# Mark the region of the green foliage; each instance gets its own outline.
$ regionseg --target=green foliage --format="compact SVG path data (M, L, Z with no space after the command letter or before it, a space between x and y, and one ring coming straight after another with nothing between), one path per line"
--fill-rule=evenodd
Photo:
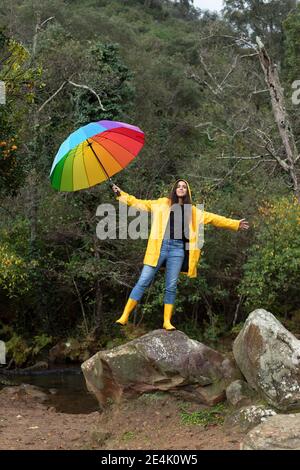
M255 129L266 129L274 141L274 149L281 146L267 94L252 92L264 88L264 78L256 56L236 61L236 57L249 55L248 47L233 43L231 37L240 32L261 33L275 59L282 58L282 22L286 17L292 2L226 2L227 15L225 20L213 14L197 14L189 1L172 2L165 0L87 0L15 1L12 17L10 0L3 0L0 15L1 24L6 24L11 37L1 30L0 42L7 59L1 61L0 79L7 82L8 104L0 107L1 138L0 143L0 300L8 322L14 327L16 348L24 351L34 345L21 343L22 336L60 337L84 340L92 334L101 339L101 346L112 346L135 337L130 327L122 332L113 325L139 275L146 246L146 240L97 240L96 235L96 209L98 204L115 201L106 184L72 194L53 192L48 177L53 159L61 143L79 125L100 119L116 119L138 125L146 132L146 144L140 156L113 179L121 188L139 198L156 198L167 195L171 182L179 176L188 179L192 187L194 203L205 203L205 209L231 218L254 218L265 194L284 196L288 193L282 173L273 171L273 162L254 166L250 156L261 154L261 144L255 133ZM272 220L268 229L259 224L259 240L251 230L246 234L237 234L206 226L204 247L196 279L179 276L174 324L193 338L214 344L231 326L238 299L238 285L248 300L247 308L259 301L278 305L278 311L295 310L299 255L292 232L288 232L288 246L284 247L284 234L275 237L281 252L272 258ZM162 270L146 293L135 317L137 335L162 325L165 278ZM298 17L290 15L285 24L288 77L297 77ZM38 29L33 57L33 36L38 18L38 11L42 22L53 17ZM31 249L34 223L36 231L35 250ZM286 276L290 264L294 281ZM257 224L267 221L258 213ZM287 306L286 292L291 296ZM248 258L243 277L243 266Z
M28 281L27 265L24 259L20 257L6 244L0 244L0 289L3 289L7 294L9 298L16 297L23 294L29 290Z
M107 119L120 120L124 114L131 107L134 95L134 89L131 83L132 79L132 74L122 60L120 56L120 48L118 44L107 43L103 44L99 42L91 44L88 50L86 59L89 63L88 77L83 71L82 79L85 83L88 80L90 86L100 97L104 110L99 109L99 104L96 97L90 91L84 90L74 91L74 96L75 116L78 115L76 125L79 126L83 124L101 119Z
M52 343L52 338L44 334L36 336L30 341L27 341L22 337L14 332L6 344L7 357L14 362L15 366L19 367L25 364L30 359L31 361L35 359L45 347Z
M259 209L260 216L254 222L256 236L254 244L249 251L249 257L244 266L244 276L239 288L239 292L247 297L245 304L249 309L263 307L279 314L283 314L296 308L298 304L298 288L300 280L300 207L296 198L286 197L267 202Z
M134 437L135 439L135 433L131 431L128 431L124 432L122 436L122 440L126 442L132 440Z
M18 335L14 333L10 340L6 343L6 349L8 358L12 358L14 362L17 367L21 366L21 365L25 364L30 355L31 349L23 338Z
M140 402L142 402L149 406L150 404L150 407L153 402L156 402L157 403L163 400L165 401L166 399L166 392L158 391L154 392L145 393L139 396L137 399Z
M293 332L296 336L300 334L300 309L295 309L290 312L288 316L283 317L279 317L279 321L283 323L283 324L288 330Z
M231 328L230 332L235 336L237 336L240 332L242 329L244 325L244 324L245 323L241 322L237 324Z
M27 161L21 148L24 135L23 129L19 129L19 123L27 117L34 95L33 88L34 82L39 80L41 71L30 66L30 56L28 50L19 42L14 39L7 36L5 31L0 28L0 37L2 57L1 56L0 79L5 83L6 103L0 106L0 126L1 130L0 145L0 195L15 194L24 181L27 165Z
M198 411L190 412L183 408L180 413L181 422L186 425L194 425L201 426L205 427L209 425L214 425L223 424L225 416L226 408L224 404L221 403L209 408L203 409Z
M285 44L285 56L284 65L288 80L291 84L295 80L299 79L300 69L300 8L300 4L297 4L297 9L288 16L283 23L285 35L284 46Z
M46 334L43 334L35 336L33 340L32 353L34 356L40 353L40 351L53 342L53 338L46 335Z
M226 332L226 325L223 317L221 317L213 312L208 310L208 321L204 321L204 325L203 340L204 343L207 343L212 345L216 343L221 336Z
M127 339L119 337L115 338L112 338L114 339L107 341L106 346L105 344L106 349L112 349L126 343L127 341Z
M260 37L272 54L276 54L276 58L281 58L283 54L283 21L291 11L296 8L297 0L287 0L283 2L280 0L271 0L267 1L261 0L225 0L225 9L224 7L225 16L235 27L238 32L248 36L255 42L256 35Z

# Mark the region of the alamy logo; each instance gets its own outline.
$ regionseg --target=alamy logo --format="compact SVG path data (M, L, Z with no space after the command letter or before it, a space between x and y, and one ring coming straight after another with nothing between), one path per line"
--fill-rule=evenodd
M183 213L179 205L175 204L170 207L158 208L150 213L136 207L128 207L119 200L119 210L117 215L117 209L113 204L107 203L101 204L97 207L96 216L101 218L97 225L96 230L97 237L101 240L112 239L130 239L134 240L141 239L148 239L151 231L151 240L160 239L163 234L165 238L186 239L185 247L189 250L197 248L201 249L204 242L204 204L197 204L194 208L194 217L189 221L182 217ZM171 225L167 221L171 212L173 212L173 233L171 237ZM192 204L185 204L185 211L191 215L192 213Z
M295 89L297 89L293 92L292 97L292 103L295 105L299 105L300 103L300 80L295 80L292 84L292 88Z
M0 104L6 104L6 95L5 82L0 80Z
M0 341L0 364L6 364L6 349L5 344L1 339Z

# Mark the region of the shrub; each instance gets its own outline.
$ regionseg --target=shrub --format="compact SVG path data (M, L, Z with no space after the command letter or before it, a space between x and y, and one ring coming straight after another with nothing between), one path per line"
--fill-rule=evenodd
M246 296L245 306L251 308L262 307L281 314L295 309L299 303L300 261L300 206L295 197L285 197L265 203L259 210L259 216L253 225L256 229L256 240L250 251L249 257L244 267L244 276L238 289L239 293Z

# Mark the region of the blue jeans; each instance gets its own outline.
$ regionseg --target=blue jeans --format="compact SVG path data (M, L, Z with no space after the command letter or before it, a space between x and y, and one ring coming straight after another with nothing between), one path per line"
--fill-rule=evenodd
M167 239L163 239L160 254L157 265L155 267L145 264L144 265L138 281L130 293L129 298L139 301L142 297L146 288L150 285L156 273L160 268L164 261L166 261L166 282L164 300L164 304L175 304L178 277L181 270L182 264L184 257L184 242L181 240Z

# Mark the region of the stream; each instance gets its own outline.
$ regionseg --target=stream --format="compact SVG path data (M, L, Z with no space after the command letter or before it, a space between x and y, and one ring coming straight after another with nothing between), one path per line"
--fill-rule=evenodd
M9 374L0 371L0 378L6 379L9 385L15 385L28 384L36 386L42 389L45 393L49 393L49 399L45 404L50 407L53 406L58 412L74 414L87 414L99 410L99 405L95 397L87 390L84 377L80 367L72 367L60 369L51 369L44 371L31 371L23 374L20 370L16 375L11 370ZM0 385L0 390L4 386Z

